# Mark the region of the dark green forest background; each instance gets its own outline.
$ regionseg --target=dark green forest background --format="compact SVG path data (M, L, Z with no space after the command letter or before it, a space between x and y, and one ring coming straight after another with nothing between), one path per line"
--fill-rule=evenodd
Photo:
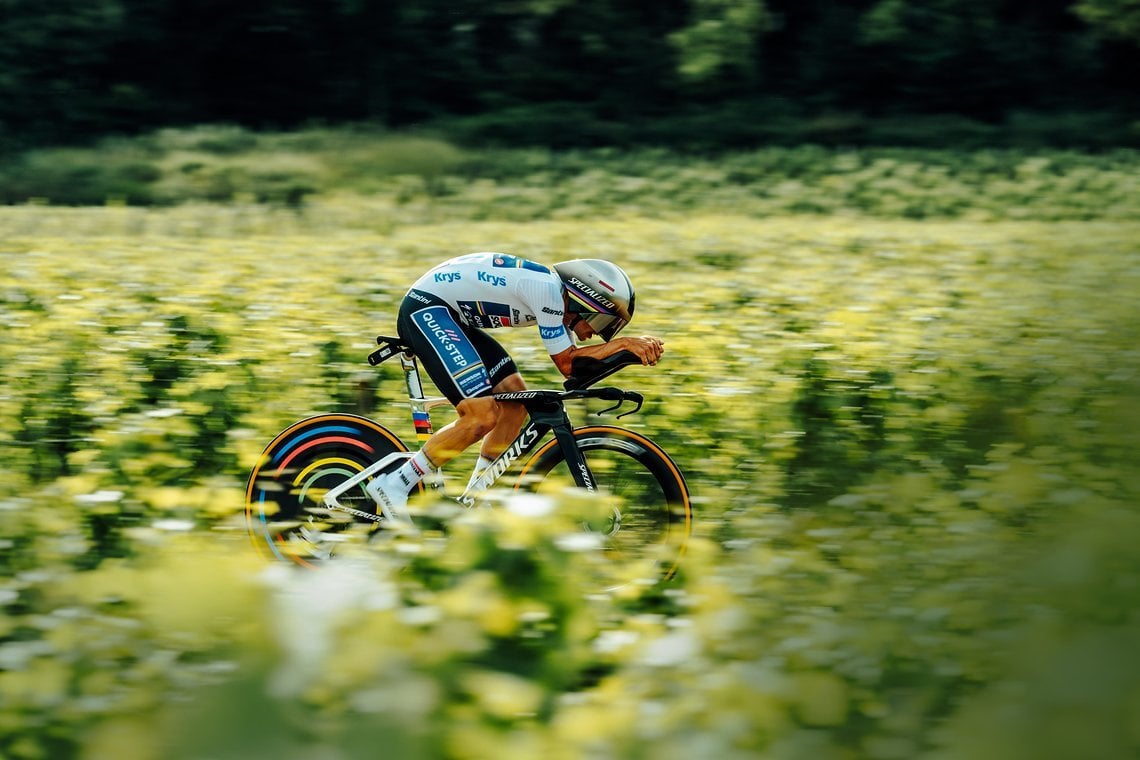
M164 126L224 122L256 129L287 129L318 123L366 122L396 128L432 126L468 143L535 144L564 147L642 143L708 147L769 143L933 143L994 142L1088 147L1139 143L1140 2L1132 0L436 0L0 0L0 153L137 132Z

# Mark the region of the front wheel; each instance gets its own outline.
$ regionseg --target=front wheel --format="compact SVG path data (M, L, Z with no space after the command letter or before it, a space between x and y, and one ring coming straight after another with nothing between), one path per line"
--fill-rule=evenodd
M618 562L646 562L657 577L668 579L676 573L691 533L692 510L689 492L683 476L671 458L648 438L627 429L609 426L588 426L574 430L574 437L589 466L604 501L603 519L592 521L586 529L603 535L606 554ZM554 492L573 482L560 447L554 439L542 446L525 464L515 487L542 492Z
M375 530L377 523L345 512L331 512L323 507L323 496L327 491L392 453L409 451L403 442L393 433L374 421L356 415L326 414L304 419L287 428L267 446L249 477L246 494L247 527L254 544L264 556L309 567L335 554L336 547L354 531L366 533ZM361 485L337 499L344 506L375 515L376 507Z

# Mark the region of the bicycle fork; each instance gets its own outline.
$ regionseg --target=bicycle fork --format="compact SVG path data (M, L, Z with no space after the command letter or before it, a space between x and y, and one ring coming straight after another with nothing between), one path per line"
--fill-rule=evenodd
M578 446L570 420L564 408L560 405L553 409L535 409L530 411L533 420L541 424L548 425L553 432L563 455L564 459L576 486L592 493L597 492L596 483L584 456Z

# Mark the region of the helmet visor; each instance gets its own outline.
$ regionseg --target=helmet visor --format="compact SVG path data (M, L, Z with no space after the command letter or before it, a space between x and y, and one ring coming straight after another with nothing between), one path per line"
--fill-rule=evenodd
M627 321L618 316L594 313L580 315L582 320L586 322L593 330L597 334L607 341L611 339L626 326Z

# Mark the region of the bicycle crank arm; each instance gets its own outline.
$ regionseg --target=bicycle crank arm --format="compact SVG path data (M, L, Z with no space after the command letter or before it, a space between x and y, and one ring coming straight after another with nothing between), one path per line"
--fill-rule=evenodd
M385 519L380 515L374 514L353 508L344 506L338 503L329 504L326 500L324 507L331 510L341 511L364 520L380 523Z

